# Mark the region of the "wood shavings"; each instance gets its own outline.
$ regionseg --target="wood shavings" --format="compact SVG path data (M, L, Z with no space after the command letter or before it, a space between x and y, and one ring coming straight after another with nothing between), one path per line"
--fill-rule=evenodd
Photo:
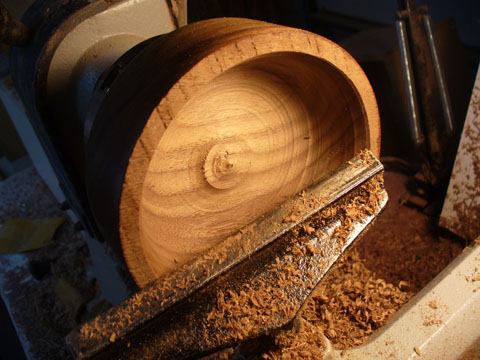
M429 320L425 320L423 323L423 325L427 327L435 325L439 325L443 324L443 321L439 319L431 319Z
M324 211L313 217L308 222L293 230L295 236L294 243L287 249L292 255L285 256L283 261L278 258L270 267L277 270L275 282L260 280L244 291L231 291L224 294L220 290L217 295L217 307L208 316L208 320L216 322L215 328L222 328L240 340L252 335L255 328L266 321L269 316L290 317L297 312L297 307L288 302L288 289L303 288L308 280L304 278L295 261L318 253L316 246L308 240L305 229L309 226L313 229L311 233L315 232L315 228L339 221L343 226L335 230L331 237L336 240L331 242L332 248L327 250L335 253L339 253L351 231L355 220L362 219L373 210L373 206L378 206L379 202L378 194L382 191L382 179L380 175L359 189L358 194L339 204L337 209ZM337 334L333 325L325 329L319 325L319 321L313 311L304 310L299 320L303 325L295 331L280 331L276 337L276 348L264 354L264 358L293 358L297 356L319 359L323 350L323 344L312 342L311 335L312 330L320 336L324 331L329 337L336 338ZM322 321L326 319L329 323L333 324L332 314L327 309L322 315ZM325 300L325 296L321 294L320 299ZM323 337L315 336L318 341Z
M217 259L218 264L220 264L224 263L227 258L227 249L225 249L218 254L219 255Z
M264 358L322 358L310 347L320 348L320 344L310 344L307 335L305 340L300 340L303 336L298 330L315 332L315 339L320 339L323 333L336 349L345 349L362 343L422 287L442 269L439 263L445 265L462 250L460 245L430 235L427 220L412 209L401 209L391 193L391 206L377 221L376 225L351 249L345 255L327 275L315 293L305 305L298 320L303 324L288 336L281 331L276 337L276 348L263 354ZM273 316L289 316L298 310L287 301L288 289L304 285L308 278L300 273L294 264L285 271L279 272L275 282L261 280L226 292L219 291L216 297L217 307L208 314L208 324L223 331L214 334L220 337L233 334L236 341L241 341L255 334L256 329ZM363 199L341 209L329 208L324 217L316 219L316 225L308 224L316 230L311 235L320 231L317 226L328 222L328 216L343 216L349 219L374 210L370 201L376 201L373 197L367 201ZM305 227L297 227L296 242L289 247L291 262L295 253L308 255L317 249L308 247L310 237ZM333 236L339 237L337 247L342 246L342 231L336 231ZM189 335L178 333L179 339ZM272 299L276 299L278 303L272 306ZM428 321L441 320L433 317ZM271 267L280 265L279 261ZM376 189L371 188L372 195Z
M315 230L312 226L308 225L304 225L303 229L304 229L305 232L309 235L310 235L315 232Z
M217 328L223 328L235 337L239 342L249 336L255 327L265 322L265 319L275 314L287 317L291 317L295 314L297 310L296 306L289 301L286 293L281 285L274 287L268 282L259 279L255 284L252 284L239 291L229 291L225 294L220 289L217 295L217 306L207 317L208 321L214 321ZM300 274L293 266L285 272L284 284L288 286L293 286L302 281ZM273 303L271 299L277 299Z
M327 336L337 349L343 349L360 344L377 329L403 304L412 296L413 292L405 292L381 279L376 278L375 274L366 267L359 255L358 250L354 248L339 261L316 290L304 311L303 317L314 324L323 328Z
M242 248L245 253L248 253L251 249L250 239L248 238L246 238L242 243Z
M309 320L322 327L335 349L346 349L363 343L377 329L387 322L390 316L394 313L421 289L457 255L461 252L461 245L435 236L430 233L429 219L416 211L401 205L397 202L404 190L405 176L386 172L384 180L391 200L372 228L344 256L329 272L313 296L305 310ZM438 325L441 321L440 317L431 315L424 317L427 326ZM435 302L431 302L430 310L440 306Z
M290 330L281 332L275 337L276 348L268 353L262 355L262 359L296 359L300 358L305 359L322 359L325 348L322 332L320 328L302 318L300 318L298 325Z
M414 349L415 353L419 356L422 356L422 352L421 351L418 347L414 347Z
M298 220L297 215L296 217L293 213L287 216L283 219L283 222L288 223L293 223L297 221Z
M414 210L400 205L398 200L404 191L404 184L406 177L396 174L386 173L386 184L391 200L385 211L377 220L375 224L357 244L345 254L329 272L303 309L301 319L314 327L325 335L336 349L346 349L363 343L379 328L385 324L390 317L457 255L461 252L461 245L451 241L433 236L430 232L428 219ZM435 312L441 310L441 306L434 300L429 303L430 313L425 311L425 326L437 325L442 322ZM266 358L282 358L282 351L287 352L288 349L277 349L275 353L271 352ZM297 354L290 358L299 358L299 349L295 348ZM350 209L350 215L354 214L354 210Z

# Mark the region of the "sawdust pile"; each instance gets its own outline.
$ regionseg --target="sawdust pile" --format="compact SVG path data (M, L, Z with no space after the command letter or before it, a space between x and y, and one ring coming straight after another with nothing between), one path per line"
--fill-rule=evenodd
M233 337L235 340L240 341L246 338L260 328L274 316L288 318L294 316L298 308L289 301L284 288L274 287L263 281L259 281L255 286L255 292L247 288L238 292L228 291L229 298L225 301L225 294L220 290L217 295L217 306L207 317L207 321L214 320L217 328L224 329L226 334ZM298 285L301 280L299 274L290 273L288 280L294 285ZM216 334L220 341L222 335ZM271 299L277 299L273 303Z
M301 358L322 359L325 346L323 339L328 339L334 349L346 349L362 344L378 329L383 326L394 313L407 302L463 250L462 244L442 237L431 230L433 220L415 210L404 206L401 199L405 196L407 177L400 174L386 172L385 183L390 199L386 209L369 231L350 249L344 255L329 272L302 309L293 326L274 335L276 346L258 355L265 359L286 359Z
M408 177L402 174L385 172L385 185L390 198L389 203L370 231L357 243L356 248L360 257L367 268L373 271L377 277L395 285L403 284L416 293L421 289L455 258L463 250L464 244L444 236L438 232L435 225L436 219L423 214L417 210L403 205Z
M402 205L401 199L405 194L406 176L385 172L385 182L390 201L385 211L377 220L375 224L332 268L306 304L301 315L303 321L315 327L325 335L335 349L347 349L365 342L372 333L385 324L388 320L400 307L406 303L462 251L463 246L456 242L439 236L432 232L431 219L415 210ZM269 354L268 358L282 358L278 352ZM309 336L301 330L297 337ZM308 349L311 345L306 341L304 346ZM288 347L283 352L291 351Z
M262 355L262 359L281 359L285 360L302 358L303 359L322 359L326 347L323 335L323 328L314 324L313 322L307 320L303 317L296 320L292 328L279 332L275 338L275 343L276 347L268 352Z
M394 313L416 293L408 289L405 283L396 286L379 278L365 266L365 261L361 259L357 248L354 248L342 258L328 274L326 278L305 305L300 317L301 327L282 331L276 337L277 348L264 355L265 359L291 359L295 358L322 359L325 346L323 341L325 335L336 349L344 349L361 344L377 329L384 325L390 316Z
M414 295L415 291L409 291L405 283L396 286L376 276L374 272L367 268L358 253L358 249L354 249L341 260L316 290L315 294L308 303L302 316L311 323L324 329L324 334L334 345L338 349L343 349L362 344L369 335L386 323L389 317L393 314Z

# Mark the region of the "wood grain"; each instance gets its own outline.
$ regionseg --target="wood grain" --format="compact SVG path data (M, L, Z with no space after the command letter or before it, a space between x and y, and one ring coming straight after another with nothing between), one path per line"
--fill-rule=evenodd
M367 79L357 63L340 47L326 39L304 31L245 19L215 19L193 24L171 33L163 43L169 45L170 55L180 61L192 61L191 67L179 64L178 69L186 69L153 111L131 155L123 186L119 213L120 235L125 260L138 285L143 286L155 278L163 275L275 207L285 200L327 174L362 149L367 148L379 155L379 121L375 98Z

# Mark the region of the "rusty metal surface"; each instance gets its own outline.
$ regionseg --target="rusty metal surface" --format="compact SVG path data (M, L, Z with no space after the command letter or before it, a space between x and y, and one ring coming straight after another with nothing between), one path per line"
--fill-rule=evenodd
M158 280L118 306L111 309L67 336L67 343L74 355L80 359L121 357L129 359L140 358L188 358L234 344L239 341L261 336L285 325L291 321L309 294L340 255L380 212L388 198L383 188L376 192L368 191L384 168L369 152L348 162L334 174L302 194L284 204L273 213L241 231L204 255L163 279ZM361 210L355 216L349 212L353 208Z

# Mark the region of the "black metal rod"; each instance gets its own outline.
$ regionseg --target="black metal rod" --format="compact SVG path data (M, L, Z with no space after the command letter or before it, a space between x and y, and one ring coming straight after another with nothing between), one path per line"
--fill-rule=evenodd
M443 69L438 53L432 28L430 16L426 13L423 17L425 26L427 38L430 49L431 54L435 73L439 89L440 96L444 118L445 127L448 136L452 136L454 132L453 123L453 119L450 99L447 87Z
M405 20L397 20L396 23L397 34L400 48L405 82L405 87L407 95L411 136L414 142L417 147L423 147L425 142L425 138L422 127L420 117L413 71L412 62L410 53L409 44Z

